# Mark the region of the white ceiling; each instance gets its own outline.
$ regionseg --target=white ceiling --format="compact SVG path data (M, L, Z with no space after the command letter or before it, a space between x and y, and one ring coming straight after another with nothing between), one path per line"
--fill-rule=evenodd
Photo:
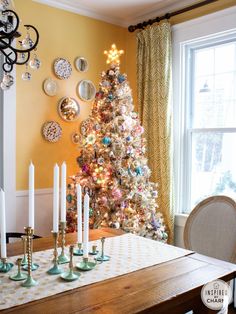
M34 0L35 2L39 2L44 4L80 14L81 15L87 16L108 22L114 24L126 27L132 24L135 24L154 17L163 15L163 14L172 12L174 10L182 8L190 5L199 1L195 0Z

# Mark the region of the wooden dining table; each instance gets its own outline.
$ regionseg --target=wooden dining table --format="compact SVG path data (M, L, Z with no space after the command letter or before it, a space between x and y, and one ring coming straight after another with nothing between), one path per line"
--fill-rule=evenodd
M0 313L37 314L99 313L106 314L136 313L181 314L191 310L195 313L216 313L215 311L211 311L204 306L200 297L202 285L219 278L228 281L236 277L236 265L205 256L193 252L192 254L182 257L160 264L100 282L71 290L35 301L0 311ZM114 229L104 228L90 231L90 240L96 240L102 237L112 237L121 235L122 231ZM34 240L34 251L39 251L49 249L53 247L53 241L52 237L46 237ZM22 242L9 243L7 248L8 256L12 256L22 254ZM76 243L77 236L76 233L66 234L66 244Z

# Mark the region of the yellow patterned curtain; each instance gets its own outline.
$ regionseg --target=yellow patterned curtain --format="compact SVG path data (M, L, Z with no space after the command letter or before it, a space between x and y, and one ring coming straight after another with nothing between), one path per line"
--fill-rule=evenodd
M145 129L145 133L147 141L147 157L149 161L149 165L152 172L152 181L158 183L158 203L159 209L163 214L169 235L169 242L173 242L173 227L171 173L172 169L171 154L171 101L170 97L171 93L171 27L168 22L164 22L158 25L154 25L137 33L137 67L138 89L138 109L142 123Z

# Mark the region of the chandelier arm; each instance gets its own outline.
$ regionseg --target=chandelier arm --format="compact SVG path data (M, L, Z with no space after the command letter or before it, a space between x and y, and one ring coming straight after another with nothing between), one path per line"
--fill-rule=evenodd
M2 66L3 70L8 73L12 71L13 67L14 63L15 64L17 60L17 53L14 51L12 51L8 54L4 51L1 52L3 53L5 57L5 61ZM10 58L10 57L13 53L14 57L15 58Z
M24 25L24 27L28 28L26 29L32 28L35 32L36 36L36 40L33 46L27 49L22 49L12 48L15 52L24 53L30 52L31 51L35 49L38 44L39 40L39 34L37 30L34 26L30 25Z
M20 22L19 19L18 15L12 10L6 10L2 12L3 14L8 13L9 13L9 12L13 14L16 20L16 25L13 30L9 33L3 32L5 31L0 31L1 39L6 39L4 38L10 39L8 38L13 38L15 33L17 32L19 25ZM4 24L3 25L4 27Z

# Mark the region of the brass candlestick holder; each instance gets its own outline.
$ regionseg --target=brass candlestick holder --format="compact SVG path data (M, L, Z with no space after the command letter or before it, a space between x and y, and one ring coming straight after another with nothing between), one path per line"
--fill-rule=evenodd
M39 265L33 262L32 254L33 250L33 241L34 235L34 231L30 226L31 232L31 238L32 236L31 243L31 270L34 271L38 269L39 267ZM28 266L27 253L26 256L26 263L27 264L23 265L23 270L27 271L28 270ZM28 240L27 238L27 235L25 236L26 238L26 244ZM25 230L28 228L24 228ZM27 244L26 245L27 247Z
M7 262L7 258L1 258L0 271L0 272L5 273L6 273L11 270L14 265L12 264L14 263Z
M105 237L102 237L101 240L102 246L101 255L95 258L97 261L101 261L101 262L105 261L109 261L110 259L110 257L104 254L104 247L105 241Z
M59 257L58 258L58 263L61 264L67 263L69 262L69 258L68 257L65 253L64 251L65 247L65 242L66 226L66 222L61 221L60 223L61 239L61 253Z
M72 281L76 280L80 277L80 273L78 272L74 272L73 269L73 255L74 247L72 244L70 247L70 254L69 271L67 272L65 272L61 274L61 278L67 281Z
M27 275L26 274L21 272L22 258L18 258L16 262L18 267L18 270L17 274L13 275L12 274L9 278L12 280L17 281L25 280L27 277Z
M78 243L78 249L74 249L73 255L74 254L76 256L83 256L83 254L82 243Z
M22 266L27 265L26 249L26 245L27 239L25 235L23 237L22 235L23 250L23 258L21 262L21 264Z
M90 255L96 255L100 252L97 250L97 245L93 245L92 247L92 251L89 252Z
M54 266L48 270L48 274L49 274L53 275L62 273L62 270L59 268L58 263L58 232L53 232L52 230L52 233L54 241L54 258L53 260Z
M95 262L90 262L88 258L89 257L83 257L83 261L77 264L76 265L77 268L83 271L89 271L95 268L95 267L97 263Z
M32 245L33 234L33 230L31 227L27 227L25 228L27 241L26 247L27 255L27 272L28 270L27 278L22 284L23 287L30 287L38 285L38 283L37 281L33 279L31 272L32 272L32 250L33 246Z

